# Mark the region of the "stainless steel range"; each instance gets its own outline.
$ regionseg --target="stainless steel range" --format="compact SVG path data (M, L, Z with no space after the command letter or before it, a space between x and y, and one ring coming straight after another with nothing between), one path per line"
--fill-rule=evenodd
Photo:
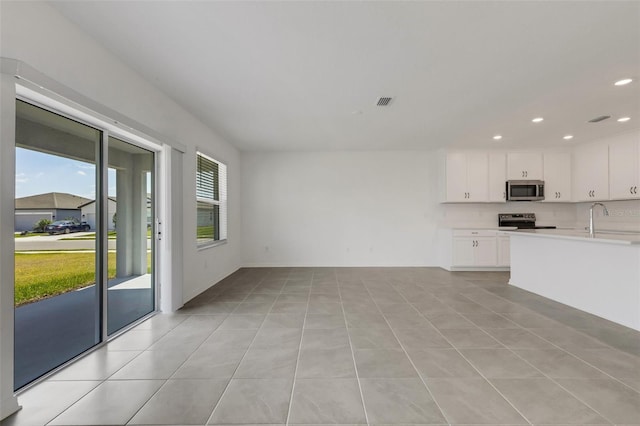
M498 214L498 225L501 227L515 227L519 229L555 229L557 226L535 226L536 218L535 213L507 213L503 214Z

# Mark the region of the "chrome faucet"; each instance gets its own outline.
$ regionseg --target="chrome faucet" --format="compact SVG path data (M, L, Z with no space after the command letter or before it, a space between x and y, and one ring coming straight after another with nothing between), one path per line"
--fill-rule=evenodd
M608 217L609 213L606 207L603 203L597 202L596 202L591 205L589 215L589 234L590 238L595 236L594 221L593 213L594 207L598 205L602 206L604 215Z

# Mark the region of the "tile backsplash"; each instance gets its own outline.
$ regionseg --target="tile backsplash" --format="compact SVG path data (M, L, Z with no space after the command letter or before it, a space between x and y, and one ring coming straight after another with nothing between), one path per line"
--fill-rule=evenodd
M494 228L498 226L498 213L536 213L537 225L554 225L560 227L574 227L577 220L575 204L565 203L516 202L508 202L501 204L440 204L440 215L439 226L444 228L485 227Z
M607 208L610 216L605 216L601 207L597 207L594 211L594 220L596 224L596 229L634 231L640 232L640 200L631 200L629 201L604 201L603 203ZM576 227L584 227L588 226L589 220L589 209L593 203L580 203L576 205Z
M438 226L445 228L492 228L497 227L498 213L535 213L537 220L536 224L542 226L554 226L566 228L579 228L588 226L589 216L589 209L592 203L552 203L530 202L510 202L502 204L440 204ZM594 212L598 228L611 230L640 231L640 200L632 200L628 201L603 201L611 215L604 216L600 207Z

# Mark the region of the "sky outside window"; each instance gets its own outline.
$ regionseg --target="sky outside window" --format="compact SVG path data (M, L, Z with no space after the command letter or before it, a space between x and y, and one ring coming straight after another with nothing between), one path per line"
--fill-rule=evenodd
M69 193L90 199L95 199L95 165L93 164L35 151L17 147L16 152L16 199L28 196L53 192ZM109 196L116 196L116 170L109 168L108 173L108 181L110 185L108 191Z

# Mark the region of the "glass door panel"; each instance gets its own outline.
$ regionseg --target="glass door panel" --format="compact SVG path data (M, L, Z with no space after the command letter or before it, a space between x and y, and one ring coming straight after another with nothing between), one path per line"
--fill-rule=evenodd
M97 162L101 146L102 132L96 129L21 101L16 101L16 112L15 289L15 389L20 388L85 351L101 341L100 286L96 276L97 251L95 221L89 221L91 212L95 212L98 185Z
M109 203L108 227L109 231L109 270L113 272L109 276L107 296L107 334L111 334L154 310L153 259L154 211L154 153L110 136L108 143L109 171L108 175Z

